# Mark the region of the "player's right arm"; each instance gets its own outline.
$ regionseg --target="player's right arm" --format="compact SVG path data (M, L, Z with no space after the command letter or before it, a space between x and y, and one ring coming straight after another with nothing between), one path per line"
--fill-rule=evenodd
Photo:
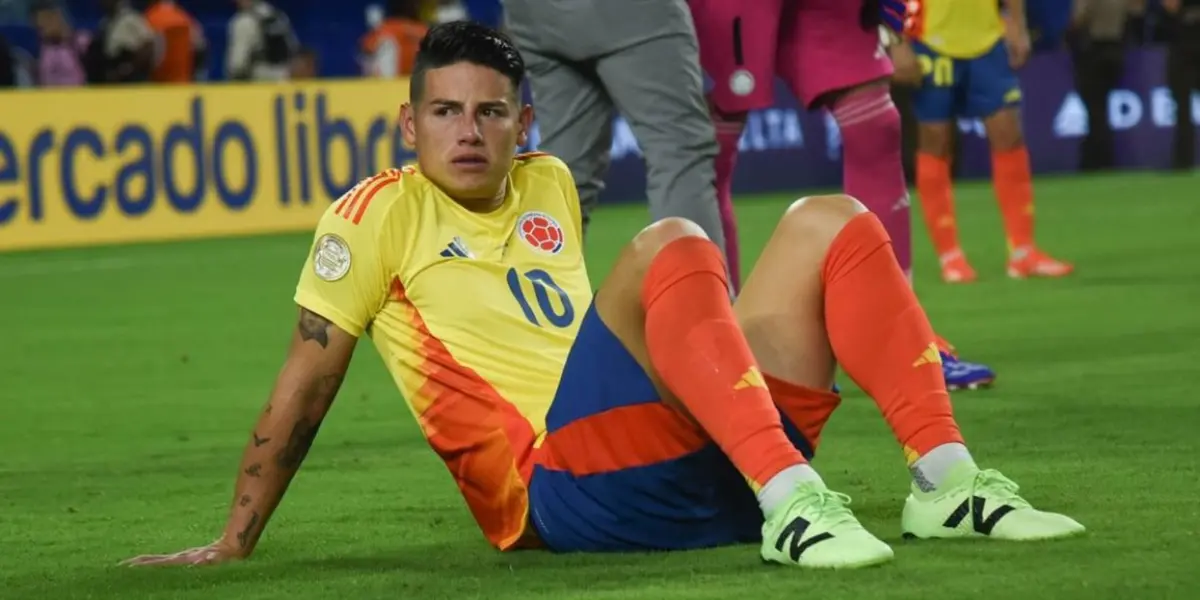
M273 390L248 439L240 463L230 513L222 535L212 544L172 554L140 556L125 562L135 565L174 564L206 564L248 557L309 450L346 374L358 337L362 335L386 299L390 277L379 249L389 247L382 215L387 212L387 206L372 205L370 194L388 189L390 180L369 179L334 204L322 218L294 297L300 308L286 358L274 384Z

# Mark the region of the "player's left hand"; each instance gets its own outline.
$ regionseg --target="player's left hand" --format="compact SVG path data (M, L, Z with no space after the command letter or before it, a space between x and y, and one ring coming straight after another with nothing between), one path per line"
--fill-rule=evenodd
M1027 61L1031 52L1031 45L1030 36L1027 28L1023 26L1015 25L1007 28L1006 33L1006 45L1008 50L1010 65L1015 69L1022 67Z
M205 546L193 548L171 554L143 555L128 559L119 563L124 566L186 565L184 566L210 565L242 558L241 554L221 540L218 540Z

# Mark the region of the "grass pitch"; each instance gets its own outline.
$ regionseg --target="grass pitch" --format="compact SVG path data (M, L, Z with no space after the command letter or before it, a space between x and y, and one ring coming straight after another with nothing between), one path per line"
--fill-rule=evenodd
M939 284L923 229L917 229L917 288L938 330L959 346L964 358L989 363L1001 374L996 389L955 395L957 415L979 461L1016 479L1031 502L1072 514L1091 529L1083 538L1042 544L906 542L899 539L899 512L908 481L900 453L871 401L843 382L848 398L829 426L817 465L833 488L850 493L863 523L897 548L895 564L859 572L819 573L761 566L754 546L674 554L559 556L537 552L499 554L488 548L443 467L429 450L373 350L360 351L324 429L251 561L217 568L136 570L116 567L121 558L208 543L222 529L240 452L279 366L296 317L290 297L310 239L301 235L0 255L0 307L5 333L0 350L0 599L419 598L423 599L712 598L999 598L1200 598L1200 399L1195 391L1200 365L1200 177L1132 175L1038 180L1039 238L1048 251L1078 263L1077 275L1061 281L1008 281L1003 274L1003 241L991 188L977 183L959 186L961 233L982 281L957 287ZM621 245L647 220L644 207L619 205L599 212L588 251L594 281L601 281ZM756 255L790 196L741 197L739 210L747 259Z

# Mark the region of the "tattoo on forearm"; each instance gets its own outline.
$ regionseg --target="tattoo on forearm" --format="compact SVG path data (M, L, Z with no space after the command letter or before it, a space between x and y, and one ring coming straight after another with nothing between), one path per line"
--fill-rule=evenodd
M271 414L273 409L273 405L272 404L268 404L264 412L265 414L269 415Z
M284 447L277 455L277 463L280 467L291 470L298 469L312 445L321 425L322 418L305 415L299 418L295 423ZM322 415L326 411L338 392L343 379L342 375L331 374L322 377L313 385L305 401L310 413L314 409L319 410Z
M261 518L257 512L253 512L247 524L243 530L237 534L237 540L240 548L246 548L251 536L253 535L255 527L257 526Z
M255 463L245 469L245 473L250 476L256 478L260 476L261 467L261 463Z
M315 341L323 348L328 347L329 337L329 329L331 325L330 321L306 309L301 309L298 327L302 340L307 341Z
M252 500L250 495L245 494L241 496L239 502L239 506L244 507L248 505Z
M320 427L320 421L312 421L306 417L301 417L295 424L283 449L277 456L277 464L284 469L293 470L298 469L306 456L314 441Z
M270 441L270 438L260 438L255 431L253 437L254 446L259 447L266 443Z

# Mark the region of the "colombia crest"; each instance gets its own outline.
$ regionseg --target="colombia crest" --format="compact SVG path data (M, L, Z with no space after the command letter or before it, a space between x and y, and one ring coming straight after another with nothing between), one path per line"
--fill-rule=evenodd
M518 233L526 243L536 249L549 254L557 254L563 249L565 237L563 230L557 221L551 216L543 212L531 211L522 215L517 224Z

